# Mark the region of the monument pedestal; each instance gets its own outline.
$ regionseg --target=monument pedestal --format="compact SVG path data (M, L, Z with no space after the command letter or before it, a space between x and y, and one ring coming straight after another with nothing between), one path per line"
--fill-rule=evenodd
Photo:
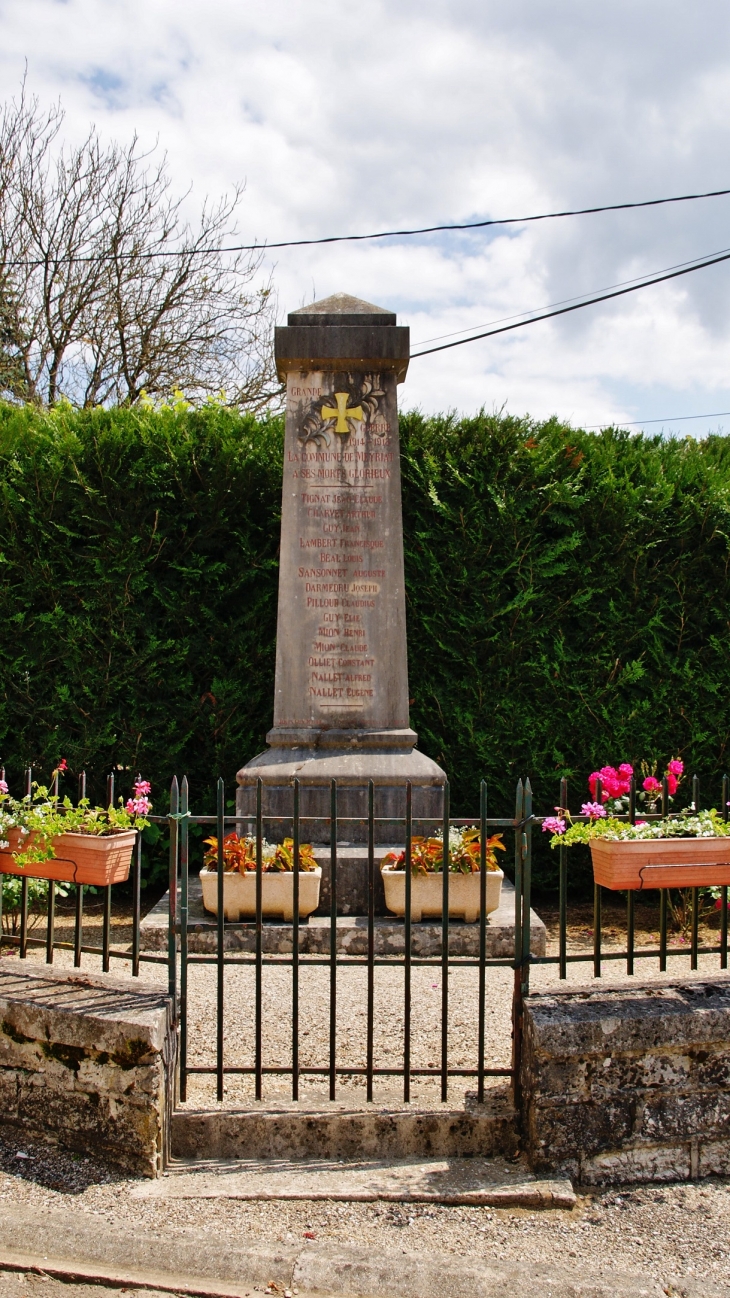
M337 780L338 841L363 844L368 838L368 783L374 781L374 841L379 844L403 843L406 811L406 784L412 783L413 835L432 835L443 817L443 788L446 776L438 765L415 748L416 733L408 729L400 731L335 731L292 734L284 744L280 732L271 731L266 739L273 747L255 758L238 773L237 814L255 817L257 779L263 780L263 815L282 818L265 824L264 835L272 842L292 835L293 778L300 782L300 840L321 843L330 842L331 782Z
M263 781L264 836L273 841L292 835L293 779L300 780L300 841L328 843L332 779L338 782L338 840L354 844L368 841L368 781L374 784L375 842L403 842L407 783L412 783L413 834L432 834L442 818L445 772L415 748L417 738L409 723L399 439L396 386L405 377L409 355L409 329L397 326L393 313L341 294L289 314L287 326L276 330L277 371L287 384L274 724L266 739L270 748L238 772L237 813L255 816L257 780Z

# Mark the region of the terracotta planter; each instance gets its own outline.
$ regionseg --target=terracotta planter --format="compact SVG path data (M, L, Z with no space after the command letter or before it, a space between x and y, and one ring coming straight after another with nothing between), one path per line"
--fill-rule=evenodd
M256 917L256 875L254 871L244 873L236 872L224 872L224 918L231 923L242 919ZM293 872L264 871L262 875L262 915L268 918L282 918L286 921L293 921ZM306 918L318 907L322 872L319 866L315 871L299 871L299 918ZM214 914L218 914L218 877L216 871L209 871L204 868L200 873L204 908Z
M730 837L718 838L684 838L625 841L592 840L590 844L595 882L612 890L638 890L650 888L676 888L730 885Z
M133 830L106 836L99 836L70 833L59 835L52 840L56 856L42 864L30 863L25 867L17 865L12 856L13 851L18 851L33 839L21 838L20 830L13 830L9 837L9 848L0 851L0 872L37 878L103 886L128 880L137 831Z
M449 917L475 923L480 914L480 873L464 874L451 873L449 877ZM427 875L411 875L411 920L418 923L424 918L438 918L442 917L443 879L441 872ZM405 916L405 894L406 870L393 870L386 866L381 871L385 892L386 906L398 916ZM486 871L486 913L490 913L498 908L500 901L503 871Z

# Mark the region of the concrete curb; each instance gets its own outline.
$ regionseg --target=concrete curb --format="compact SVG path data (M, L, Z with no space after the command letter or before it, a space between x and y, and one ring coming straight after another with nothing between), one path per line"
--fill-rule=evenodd
M213 1240L207 1232L189 1228L167 1242L151 1231L126 1231L107 1226L100 1232L98 1223L81 1213L0 1209L0 1233L3 1239L32 1237L39 1251L33 1254L6 1248L0 1252L0 1269L33 1271L72 1281L94 1282L112 1287L146 1288L198 1298L246 1298L256 1290L280 1293L297 1288L302 1298L465 1298L533 1298L537 1292L553 1298L664 1298L668 1293L693 1298L729 1298L729 1287L668 1278L662 1286L644 1276L608 1271L605 1275L541 1264L466 1261L451 1255L414 1253L403 1249L387 1249L374 1256L372 1249L350 1246L315 1244L293 1247L245 1248L232 1245L222 1236ZM160 1256L169 1257L176 1267L175 1272L159 1270Z
M191 1298L242 1298L251 1291L242 1286L216 1281L208 1282L195 1278L177 1276L173 1274L134 1268L123 1270L117 1267L105 1267L98 1265L22 1253L11 1250L0 1250L0 1271L29 1272L53 1277L67 1283L88 1283L102 1285L112 1288L130 1288L135 1287L187 1295Z

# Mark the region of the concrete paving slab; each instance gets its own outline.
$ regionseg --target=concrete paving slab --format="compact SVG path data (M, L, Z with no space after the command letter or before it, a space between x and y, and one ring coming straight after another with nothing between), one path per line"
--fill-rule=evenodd
M539 1179L527 1172L524 1166L497 1160L472 1158L462 1159L333 1161L319 1160L304 1163L287 1160L235 1160L175 1161L160 1180L140 1184L131 1191L134 1198L220 1198L254 1200L332 1200L348 1202L389 1201L403 1203L433 1203L503 1207L573 1208L577 1200L569 1178Z

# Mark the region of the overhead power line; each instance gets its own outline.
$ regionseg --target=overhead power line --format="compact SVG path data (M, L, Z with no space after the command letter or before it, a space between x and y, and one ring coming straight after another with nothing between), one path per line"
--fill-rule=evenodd
M170 249L146 252L110 253L105 255L60 257L51 259L55 264L84 263L108 260L147 259L205 255L212 252L231 253L276 250L288 248L308 247L345 242L356 242L409 237L435 233L464 231L519 224L526 224L568 217L638 209L687 202L730 195L730 188L687 194L656 199L563 210L517 217L489 219L462 223L452 222L424 227L398 229L360 234L336 235L307 239L286 240L277 242L259 241L249 244L227 245L220 248L208 248ZM46 264L47 258L7 260L3 265L30 267Z
M730 260L730 251L726 251L719 255L715 255L684 267L653 276L640 283L608 292L604 292L582 301L545 312L517 322L474 334L467 337L412 353L411 359L417 358L463 345L467 343L522 328L535 323L579 310L591 305L629 294L659 283L692 273L698 270Z
M601 424L584 426L586 431L614 427L627 427L651 424L670 423L692 420L717 418L730 416L730 411L725 412L713 412L709 414L702 414L678 416L629 421L622 420L616 421L605 421Z
M649 275L657 275L686 266L695 266L698 261L717 256L725 252L730 252L730 248L706 254L701 258L696 257L681 263L676 263L653 272L647 272L642 275L595 290L587 291L539 308L534 308L514 313L510 316L498 318L482 325L474 325L412 344L415 347L425 347L428 343L439 342L447 338L455 338L460 335L471 334L474 329L490 329L495 325L529 316L534 317L538 311L547 311L569 303L579 302L591 293L603 293L629 285L643 283Z

